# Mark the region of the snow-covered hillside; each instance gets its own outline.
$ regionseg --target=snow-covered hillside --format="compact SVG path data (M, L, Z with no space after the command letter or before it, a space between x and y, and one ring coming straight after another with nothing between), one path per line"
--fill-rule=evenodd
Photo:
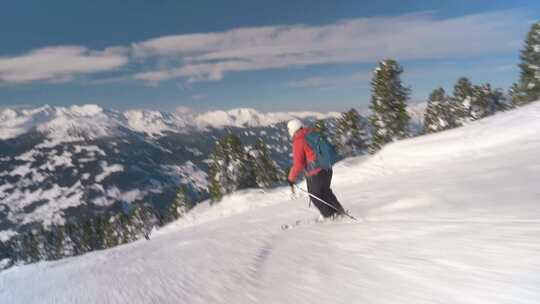
M307 208L306 199L290 200L284 187L266 193L256 190L235 193L214 206L200 205L187 217L155 233L150 241L140 241L113 249L59 261L11 268L0 273L0 303L339 303L540 303L540 189L537 184L540 173L540 102L531 105L476 122L462 128L392 144L371 158L347 159L335 168L334 188L345 207L362 220L315 223L316 211ZM294 229L282 231L280 225L302 221Z

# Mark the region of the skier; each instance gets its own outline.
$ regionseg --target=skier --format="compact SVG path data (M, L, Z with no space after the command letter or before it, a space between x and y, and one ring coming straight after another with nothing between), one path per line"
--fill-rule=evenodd
M310 145L306 137L309 133L317 131L315 129L305 128L300 120L293 118L287 125L289 135L292 140L293 164L288 177L288 182L293 192L296 179L303 170L306 177L308 192L313 195L311 200L318 209L323 217L326 218L345 214L345 211L330 188L332 176L332 167L323 168L317 160L317 154ZM333 207L331 207L315 198L313 196L320 198Z

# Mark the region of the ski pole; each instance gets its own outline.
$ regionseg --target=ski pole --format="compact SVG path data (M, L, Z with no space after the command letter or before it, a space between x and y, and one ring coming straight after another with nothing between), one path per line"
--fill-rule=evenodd
M296 185L295 186L296 188L309 196L318 200L324 204L330 207L339 213L341 211L337 209L337 208L330 204L318 197L312 194L307 191ZM356 221L358 221L355 217L343 211L343 214Z

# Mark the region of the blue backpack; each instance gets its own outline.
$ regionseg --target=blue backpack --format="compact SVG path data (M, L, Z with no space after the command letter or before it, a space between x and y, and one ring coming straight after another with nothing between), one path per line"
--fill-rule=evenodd
M333 145L318 131L311 131L304 136L308 144L315 153L316 155L316 160L308 165L308 171L318 168L326 169L330 169L338 160L338 156Z

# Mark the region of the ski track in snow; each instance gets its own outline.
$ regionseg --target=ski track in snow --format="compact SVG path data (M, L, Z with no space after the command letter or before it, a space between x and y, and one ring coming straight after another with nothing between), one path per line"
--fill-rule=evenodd
M345 220L317 223L315 210L307 208L306 199L288 200L285 188L268 191L250 190L233 194L212 207L202 203L183 219L156 232L150 241L143 240L115 248L59 261L16 267L0 272L0 303L415 303L540 303L540 189L537 184L540 173L540 102L517 110L495 116L459 129L392 144L373 157L344 160L335 169L334 190L344 205L360 221ZM289 230L281 230L281 225L295 223L296 219L303 222Z

